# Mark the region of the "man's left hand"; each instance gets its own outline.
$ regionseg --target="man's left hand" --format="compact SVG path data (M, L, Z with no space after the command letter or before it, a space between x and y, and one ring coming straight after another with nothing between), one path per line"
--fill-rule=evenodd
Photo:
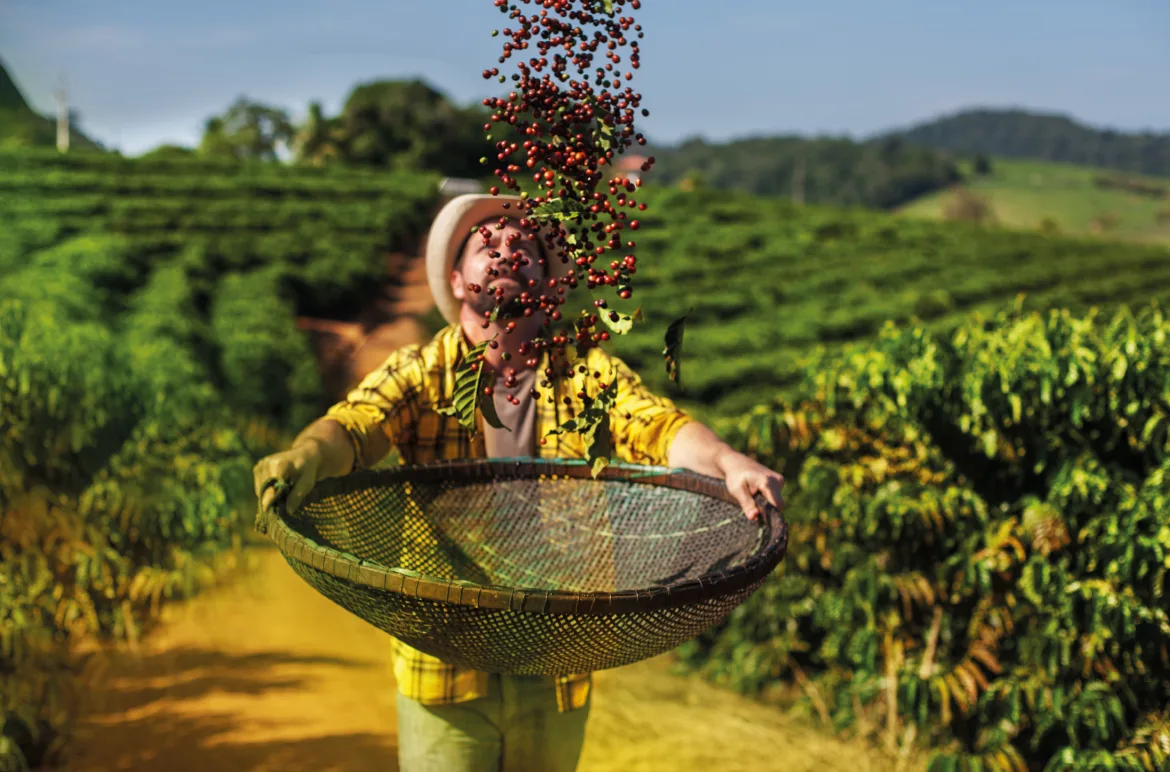
M748 519L753 521L758 519L759 511L754 499L755 493L761 493L767 501L782 512L784 504L782 494L784 479L780 474L738 452L729 450L720 462L728 490L741 506Z

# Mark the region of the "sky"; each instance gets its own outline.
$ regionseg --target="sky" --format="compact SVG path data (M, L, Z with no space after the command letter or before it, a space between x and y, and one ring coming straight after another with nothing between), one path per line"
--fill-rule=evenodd
M1015 107L1066 114L1086 124L1129 131L1170 131L1170 0L659 0L642 0L642 9L632 13L643 26L642 65L633 82L652 114L638 124L652 142L673 143L698 135L710 140L776 134L867 136L971 107ZM496 65L503 39L489 34L508 20L487 0L0 0L0 58L36 110L53 113L52 93L64 77L83 129L104 144L134 155L164 143L197 144L203 122L241 96L287 109L299 120L313 99L335 113L356 83L421 77L462 105L481 100L503 86L482 80L482 70Z

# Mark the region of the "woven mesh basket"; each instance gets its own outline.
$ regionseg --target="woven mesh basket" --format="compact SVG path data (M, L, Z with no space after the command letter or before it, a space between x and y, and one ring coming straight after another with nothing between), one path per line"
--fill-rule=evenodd
M753 592L784 557L788 529L779 511L757 494L761 517L749 522L721 480L685 471L614 463L595 481L586 462L525 458L458 461L362 471L320 481L293 516L278 506L258 518L258 528L272 538L294 571L326 597L410 646L455 665L488 672L524 675L564 675L619 667L667 652L717 623Z

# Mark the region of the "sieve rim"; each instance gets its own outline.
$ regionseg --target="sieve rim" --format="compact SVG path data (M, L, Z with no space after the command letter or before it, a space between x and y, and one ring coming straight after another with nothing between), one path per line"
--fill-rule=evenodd
M282 498L267 515L264 532L287 558L345 581L388 593L465 607L543 614L576 615L603 615L683 607L722 597L754 585L774 569L785 556L788 539L788 525L780 511L759 494L755 497L760 513L757 523L767 543L741 565L666 585L610 592L552 590L528 587L512 587L446 579L363 560L321 544L294 529L286 521ZM331 496L400 481L427 482L437 480L471 483L516 479L533 479L542 475L570 477L592 482L614 481L665 487L707 496L739 506L722 480L686 469L613 462L594 480L586 460L514 457L508 458L445 460L421 464L363 470L319 481L304 500L304 505Z

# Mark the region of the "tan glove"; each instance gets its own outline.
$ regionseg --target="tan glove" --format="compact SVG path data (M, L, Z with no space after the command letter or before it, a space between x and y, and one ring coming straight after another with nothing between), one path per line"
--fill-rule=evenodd
M317 440L306 440L290 448L263 458L254 466L254 485L262 513L268 511L280 488L278 482L291 487L284 504L286 513L294 513L319 479L323 464L323 447Z

